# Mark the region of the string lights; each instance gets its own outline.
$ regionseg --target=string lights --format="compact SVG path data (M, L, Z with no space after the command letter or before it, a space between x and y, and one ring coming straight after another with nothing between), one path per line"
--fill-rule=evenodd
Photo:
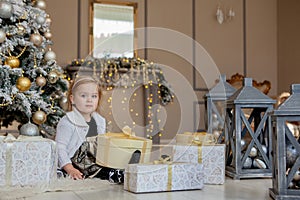
M100 59L90 58L86 60L75 60L68 66L66 68L67 75L69 80L81 73L85 74L90 71L90 74L99 80L101 86L105 92L105 95L111 95L113 89L120 89L123 96L118 98L122 107L122 112L129 112L132 119L140 119L141 116L146 115L146 136L151 139L154 135L158 134L162 137L162 129L160 125L161 119L157 119L156 114L160 112L160 105L164 106L173 101L174 97L174 94L170 86L165 79L162 69L157 64L138 58L124 58ZM146 103L144 109L139 113L138 109L135 109L136 101L138 97L138 91L129 92L138 88L143 85ZM107 102L109 110L108 113L108 130L110 130L113 123L112 118L112 96L108 96L106 104ZM127 125L133 128L139 124L136 120L131 120L130 125L128 121L121 122L123 126ZM78 70L74 70L74 68L78 68Z

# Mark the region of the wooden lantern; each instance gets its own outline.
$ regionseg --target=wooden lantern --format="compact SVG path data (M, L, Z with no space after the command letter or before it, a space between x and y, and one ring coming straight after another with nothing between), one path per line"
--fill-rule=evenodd
M295 135L295 131L291 129L289 125L296 125L299 131L300 115L300 84L293 84L291 87L291 96L284 101L272 114L272 120L274 125L273 134L273 154L272 187L269 191L270 196L275 199L300 199L300 171L299 173L300 165L300 152L299 135Z
M244 81L243 87L237 90L226 102L226 114L225 118L224 129L226 148L226 174L235 179L248 178L271 177L272 171L272 166L271 147L272 142L271 135L271 122L269 114L273 109L274 100L270 98L254 87L252 85L252 78L245 78Z
M212 133L222 131L224 124L226 105L226 101L236 90L236 89L226 82L226 76L224 75L220 75L219 82L212 88L209 91L205 96L206 114L206 128L208 133Z

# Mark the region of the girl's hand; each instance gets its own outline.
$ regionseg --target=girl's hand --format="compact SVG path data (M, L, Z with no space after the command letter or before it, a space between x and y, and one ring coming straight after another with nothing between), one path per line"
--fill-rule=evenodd
M66 164L63 168L68 174L72 178L76 180L81 179L83 179L83 175L78 169L74 168L72 164L70 163L68 164Z

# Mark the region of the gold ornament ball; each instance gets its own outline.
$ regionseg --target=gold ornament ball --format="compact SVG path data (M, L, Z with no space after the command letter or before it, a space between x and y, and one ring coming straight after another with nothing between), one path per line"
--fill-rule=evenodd
M32 119L34 123L39 124L39 125L44 123L47 119L47 116L45 112L38 110L40 111L37 111L33 114Z
M9 56L11 57L7 57L5 60L4 64L7 65L8 65L12 68L18 68L20 65L20 60L14 56Z
M17 79L16 86L21 92L29 90L29 89L31 86L31 82L29 78L25 77L20 77Z
M51 24L52 21L51 18L47 17L46 19L46 23L49 24Z
M20 35L23 35L25 32L26 31L24 26L23 26L19 24L18 26L17 24L18 31L16 32Z
M36 46L40 46L41 45L43 40L41 35L36 33L32 34L30 37L30 41Z
M64 111L67 111L68 107L68 101L66 96L65 96L61 97L61 98L59 102L59 104Z
M49 71L48 78L49 82L52 84L56 83L56 82L58 79L59 78L57 73L53 71L51 71L50 73Z
M52 35L51 32L48 31L44 33L44 37L48 39L51 39Z
M45 86L47 82L46 78L42 77L44 76L39 76L38 78L37 76L36 83L37 85L41 87Z

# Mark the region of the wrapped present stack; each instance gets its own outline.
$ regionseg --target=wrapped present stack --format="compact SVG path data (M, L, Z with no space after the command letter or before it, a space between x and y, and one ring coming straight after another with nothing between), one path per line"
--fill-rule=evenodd
M150 157L152 145L152 140L140 137L135 136L129 127L126 126L122 129L123 133L111 133L101 134L97 136L97 141L98 140L96 157L97 163L103 166L114 168L125 169L132 155L136 150L140 150L141 154L140 163L145 163L150 161Z
M132 164L128 165L125 171L124 184L124 189L136 193L154 192L169 191L188 190L199 189L203 189L203 165L199 163L173 163L165 159L158 160L153 163L145 164Z
M185 132L185 133L176 135L176 145L174 145L173 153L174 153L173 157L173 161L180 162L199 163L203 163L204 179L204 184L224 184L225 180L225 144L216 144L216 139L215 141L214 135L204 132L196 133Z
M56 170L57 164L56 149L55 142L49 139L46 139L39 136L26 136L20 135L17 139L12 135L8 134L7 136L0 136L0 186L6 187L15 186L19 186L48 185L52 181L56 179Z

